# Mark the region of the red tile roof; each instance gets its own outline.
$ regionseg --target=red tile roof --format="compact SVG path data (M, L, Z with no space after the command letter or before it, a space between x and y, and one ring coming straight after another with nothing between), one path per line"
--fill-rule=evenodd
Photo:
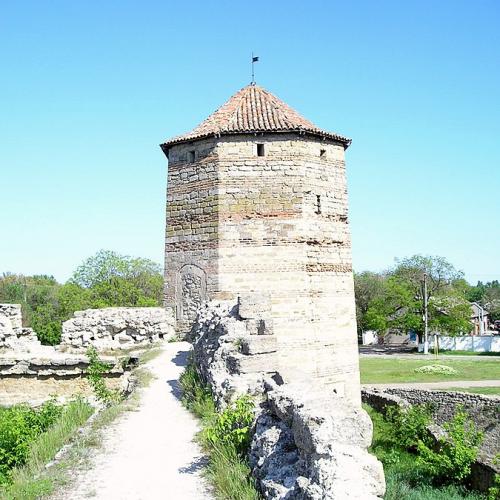
M190 132L173 138L161 145L164 150L173 145L213 136L270 132L298 132L324 138L332 139L342 143L346 149L350 144L352 140L337 134L321 130L271 93L259 86L250 84L233 95L226 103Z

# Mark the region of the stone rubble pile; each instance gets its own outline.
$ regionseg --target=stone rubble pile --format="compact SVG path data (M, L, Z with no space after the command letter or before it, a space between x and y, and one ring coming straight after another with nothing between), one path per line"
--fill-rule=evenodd
M193 360L204 380L210 384L217 406L222 408L233 399L243 394L259 395L264 392L264 377L272 377L277 375L276 338L272 333L269 321L261 318L257 319L250 317L258 315L251 310L255 300L240 298L238 303L231 301L212 302L204 305L199 309L197 318L187 338L193 343ZM241 313L248 318L242 318Z
M292 383L279 386L272 384L268 387L266 409L257 419L250 455L250 464L264 494L265 498L282 499L338 500L351 498L356 499L376 499L384 495L385 485L382 464L367 452L372 436L372 423L365 411L351 406L345 399L333 393L316 392L309 384Z
M311 381L283 384L277 360L277 340L261 300L249 296L239 298L237 302L211 302L201 307L188 339L193 343L193 362L203 378L211 387L217 406L221 408L244 393L253 395L258 406L254 435L250 452L250 460L253 474L264 497L272 499L305 500L377 499L386 492L382 464L366 451L371 442L372 424L366 412L340 396Z
M63 323L62 330L62 345L72 348L86 348L91 345L99 350L128 348L134 346L144 345L164 339L168 340L174 336L173 316L171 312L159 307L130 308L126 307L113 307L101 309L91 309L75 312L74 317Z

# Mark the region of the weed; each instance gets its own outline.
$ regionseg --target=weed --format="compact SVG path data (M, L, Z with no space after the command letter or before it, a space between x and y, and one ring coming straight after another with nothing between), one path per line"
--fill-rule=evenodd
M386 418L393 426L394 437L402 447L411 450L416 450L419 442L420 441L429 442L429 437L427 429L431 419L431 409L430 405L413 405L404 408L397 406L387 408Z
M483 495L469 491L460 485L434 485L432 479L428 474L426 468L416 460L416 456L405 449L398 440L395 431L395 424L369 406L365 405L365 409L369 414L373 423L373 441L370 451L383 463L386 481L386 491L385 500L477 500L484 499Z
M96 348L92 346L88 348L86 355L87 354L89 361L87 372L87 378L92 388L97 399L106 405L116 404L123 399L121 393L117 390L112 390L107 387L103 375L110 370L108 365L100 360Z
M10 483L0 488L0 499L5 500L33 500L50 493L54 487L54 477L45 465L52 460L61 448L87 420L93 412L92 407L82 399L77 399L64 407L56 421L44 432L39 435L31 444L24 465L15 467L10 474Z
M220 413L218 413L213 422L204 429L203 436L210 444L213 447L217 449L224 449L233 448L239 456L244 457L248 451L251 439L250 431L254 418L254 405L249 396L243 396L227 407Z
M253 404L248 397L241 398L220 413L217 412L210 389L203 381L192 363L189 363L180 378L180 383L183 390L183 404L201 420L202 430L199 435L204 448L209 457L209 462L206 470L206 474L214 488L216 497L222 500L257 500L261 498L252 479L246 456L250 439L250 427L253 420Z

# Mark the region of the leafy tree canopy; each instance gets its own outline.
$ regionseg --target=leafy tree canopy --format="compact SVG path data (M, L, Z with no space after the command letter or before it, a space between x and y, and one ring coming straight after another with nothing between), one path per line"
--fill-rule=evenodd
M34 276L27 276L5 273L0 278L0 303L18 303L22 305L24 325L34 329L42 343L54 345L60 342L62 323L68 319L78 310L116 306L157 306L161 304L163 281L161 266L147 259L127 257L110 251L100 251L94 256L87 259L79 266L70 280L64 284L60 284L51 276L40 275Z
M408 258L397 260L393 268L378 275L355 275L355 283L358 319L361 328L375 330L381 334L392 328L404 332L414 331L421 337L424 331L424 292L423 281L425 275L427 282L427 290L429 331L455 335L468 332L471 327L469 320L471 311L467 296L467 286L462 273L458 271L443 257L414 255Z

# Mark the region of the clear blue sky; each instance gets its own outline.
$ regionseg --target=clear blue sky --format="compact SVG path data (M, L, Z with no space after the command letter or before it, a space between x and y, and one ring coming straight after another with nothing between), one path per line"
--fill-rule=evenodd
M499 0L458 1L204 1L3 1L0 14L0 272L49 273L64 281L81 261L102 248L162 261L163 247L166 162L158 143L193 127L250 80L249 60L252 49L261 59L256 68L258 82L321 127L354 138L347 155L355 270L380 270L392 264L394 258L418 253L444 255L472 281L500 279L500 4Z

